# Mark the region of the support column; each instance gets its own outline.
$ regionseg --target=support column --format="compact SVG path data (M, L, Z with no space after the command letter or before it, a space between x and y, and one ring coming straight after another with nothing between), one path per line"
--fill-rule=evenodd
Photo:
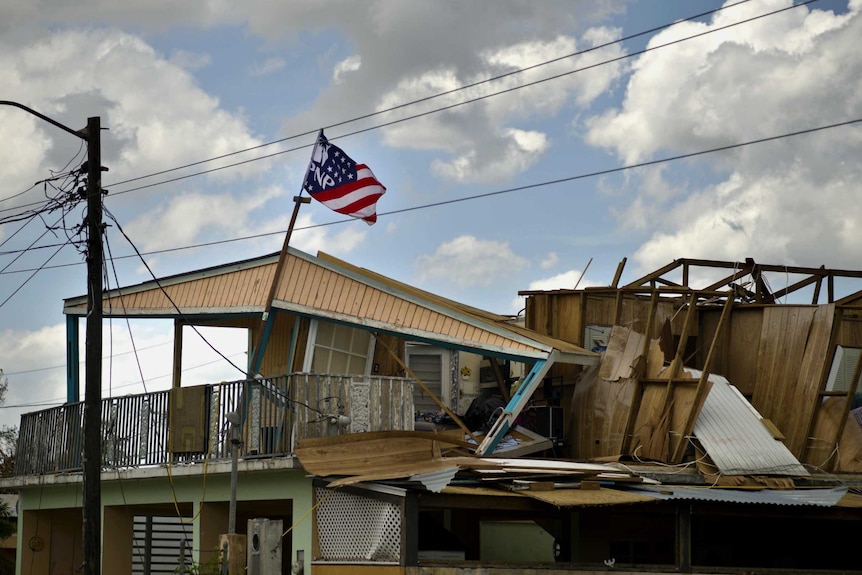
M66 332L67 344L66 354L67 376L67 394L66 403L74 403L80 401L80 351L79 324L78 317L74 315L67 315L66 320Z

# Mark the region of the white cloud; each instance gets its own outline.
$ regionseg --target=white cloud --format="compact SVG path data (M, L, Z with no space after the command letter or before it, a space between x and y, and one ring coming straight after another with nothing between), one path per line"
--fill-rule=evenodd
M587 120L587 142L611 150L625 163L709 149L860 118L862 114L862 54L858 49L858 38L862 37L862 5L855 1L844 16L802 7L746 25L644 54L634 65L622 106ZM639 170L629 175L636 192L617 213L621 229L645 230L653 236L634 255L642 270L651 270L682 256L734 260L750 257L765 263L785 262L811 266L856 267L857 249L849 239L862 225L862 209L846 200L862 176L862 167L856 160L862 152L862 133L857 127L846 127L746 147L668 165L666 169ZM714 23L685 23L652 37L651 47L725 24L728 17L734 20L791 4L789 0L773 0L719 15ZM675 175L684 167L699 169L682 182Z
M559 258L556 252L549 252L545 258L540 262L541 269L549 269L557 265Z
M27 103L38 111L74 128L82 127L89 115L100 115L103 128L102 145L103 163L112 170L105 180L107 185L115 178L122 179L166 169L258 145L260 141L252 136L243 119L220 109L218 100L204 92L187 70L157 54L153 48L138 38L118 31L96 30L81 31L69 30L12 46L0 35L0 69L3 73L7 98ZM21 146L15 166L30 174L34 172L33 164L43 159L42 173L65 163L80 143L59 135L56 144L46 142L44 134L53 137L59 134L55 128L16 111L3 110L4 120L17 113L18 132L27 146ZM254 162L237 168L215 172L207 177L217 180L233 179L259 173L268 166L268 162ZM14 152L13 144L0 144L0 152ZM44 155L54 146L59 146L51 156Z
M469 235L462 235L438 246L434 253L419 256L413 265L421 281L436 280L444 280L462 287L490 285L499 279L524 269L529 263L526 259L516 254L506 242L479 239Z
M255 77L265 76L280 71L286 67L286 62L283 58L275 57L271 57L262 62L257 62L253 64L249 71L249 75Z
M337 83L341 81L343 76L351 72L357 71L361 68L362 60L360 56L356 55L353 55L337 63L333 72L333 81Z
M501 148L494 153L481 149L472 149L462 153L451 161L435 160L432 164L432 172L441 178L462 183L495 183L507 181L526 170L537 162L540 156L548 147L547 137L539 132L510 129L505 131L505 139L500 139Z
M550 277L538 279L530 282L528 286L524 291L549 291L565 289L569 290L604 285L599 282L592 281L582 277L583 270L569 270ZM525 304L525 300L524 296L517 296L511 303L513 309L523 309Z
M177 50L170 56L170 62L179 67L189 71L196 71L208 67L212 62L212 58L209 54L198 52L192 52L184 50Z
M255 194L238 197L227 193L217 194L206 194L198 192L185 193L138 217L124 227L127 234L141 251L149 251L191 244L207 231L215 231L218 238L243 236L261 228L260 222L251 223L250 215L253 211L262 207L271 199L286 196L284 190L278 187L272 186L260 189ZM152 232L159 229L159 233Z

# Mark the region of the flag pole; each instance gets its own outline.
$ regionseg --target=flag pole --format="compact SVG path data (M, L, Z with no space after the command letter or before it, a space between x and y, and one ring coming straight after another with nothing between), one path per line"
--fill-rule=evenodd
M263 328L252 355L247 376L250 380L256 374L262 361L268 338L274 322L274 315L271 310L279 280L286 262L289 244L301 204L311 203L311 198L303 195L302 187L298 196L294 196L293 200L295 204L280 254L262 315ZM305 174L307 175L313 160L314 148ZM315 142L315 149L324 131L321 129Z

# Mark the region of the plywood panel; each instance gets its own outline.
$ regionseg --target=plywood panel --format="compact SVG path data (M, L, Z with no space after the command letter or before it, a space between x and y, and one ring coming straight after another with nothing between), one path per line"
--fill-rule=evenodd
M830 397L822 400L821 406L817 413L813 430L802 459L805 463L818 468L828 468L832 459L837 457L835 464L834 471L848 473L862 473L862 428L851 415L845 424L841 439L836 447L834 441L840 421L844 414L846 398L836 397Z
M795 412L798 406L790 403L791 391L802 365L806 344L816 308L812 307L785 306L765 308L758 356L755 386L752 397L752 404L764 417L771 420L785 435L794 425L798 425Z
M738 307L731 310L728 327L730 332L728 338L724 338L728 343L727 357L724 372L716 372L725 377L735 385L739 391L748 397L753 396L757 374L757 354L760 344L764 313L764 308L748 308Z
M794 406L790 408L793 416L785 427L779 427L785 435L785 443L792 453L798 457L802 457L806 442L806 435L818 401L821 382L827 361L834 316L834 304L817 307L812 322L805 348L802 364L795 380L785 396L787 406Z
M623 454L628 445L625 435L630 413L639 387L637 370L633 369L642 353L644 335L617 325L612 331L608 346L598 370L592 368L587 370L575 386L570 405L572 424L571 436L573 448L573 456L578 459L589 459Z
M404 341L394 336L383 334L377 334L378 341L375 346L373 364L375 367L374 375L385 376L404 376L403 370L398 362L387 349L387 346L395 350L399 357L404 357Z
M641 459L665 461L669 460L669 446L667 440L669 429L669 420L666 416L664 410L667 385L662 383L644 383L642 395L634 422L628 452Z
M582 345L583 333L582 310L582 296L579 294L568 294L555 296L556 306L556 331L553 335L558 338L571 343Z
M207 398L208 390L206 386L194 386L185 388L171 388L170 393L170 451L174 453L202 453L206 450L207 434Z

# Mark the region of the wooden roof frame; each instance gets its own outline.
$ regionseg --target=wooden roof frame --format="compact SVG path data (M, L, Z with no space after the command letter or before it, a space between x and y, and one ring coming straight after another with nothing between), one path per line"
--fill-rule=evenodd
M558 362L585 365L597 363L598 355L570 343L533 332L510 323L512 317L492 313L439 296L350 264L324 253L314 256L289 247L289 256L356 282L402 301L421 306L445 317L498 336L506 341L513 342L514 346L488 345L478 346L467 338L450 336L445 337L431 330L419 330L372 319L361 315L323 310L311 305L296 302L277 295L272 303L272 308L308 317L352 325L361 329L401 336L450 348L519 361L531 362L548 359L552 353ZM234 272L244 272L265 266L275 266L279 258L277 253L152 280L135 285L104 291L104 301L110 303L103 311L104 317L144 317L170 319L195 319L234 316L252 316L264 313L265 300L256 297L240 307L192 305L177 310L169 307L155 307L132 309L109 302L122 301L132 296L179 286L200 280L208 280ZM86 315L87 295L64 299L63 312L71 319ZM284 283L286 271L278 281Z
M699 299L714 298L725 298L731 293L738 304L775 304L787 296L810 286L814 286L811 304L830 303L845 305L862 300L862 290L850 293L840 298L836 298L835 279L862 279L862 270L832 269L824 267L808 267L758 263L752 258L746 258L743 262L687 258L681 258L620 287L618 285L625 259L618 266L613 283L606 287L589 287L579 290L590 294L599 292L645 294L658 290L660 294L673 294L686 295L694 292ZM704 287L696 288L689 287L689 280L697 268L731 270L728 275ZM773 293L764 276L765 272L808 276ZM749 275L754 289L747 288L739 281ZM519 295L546 293L541 290L522 290ZM824 281L826 285L826 302L821 301ZM553 290L558 291L580 291L574 290Z

